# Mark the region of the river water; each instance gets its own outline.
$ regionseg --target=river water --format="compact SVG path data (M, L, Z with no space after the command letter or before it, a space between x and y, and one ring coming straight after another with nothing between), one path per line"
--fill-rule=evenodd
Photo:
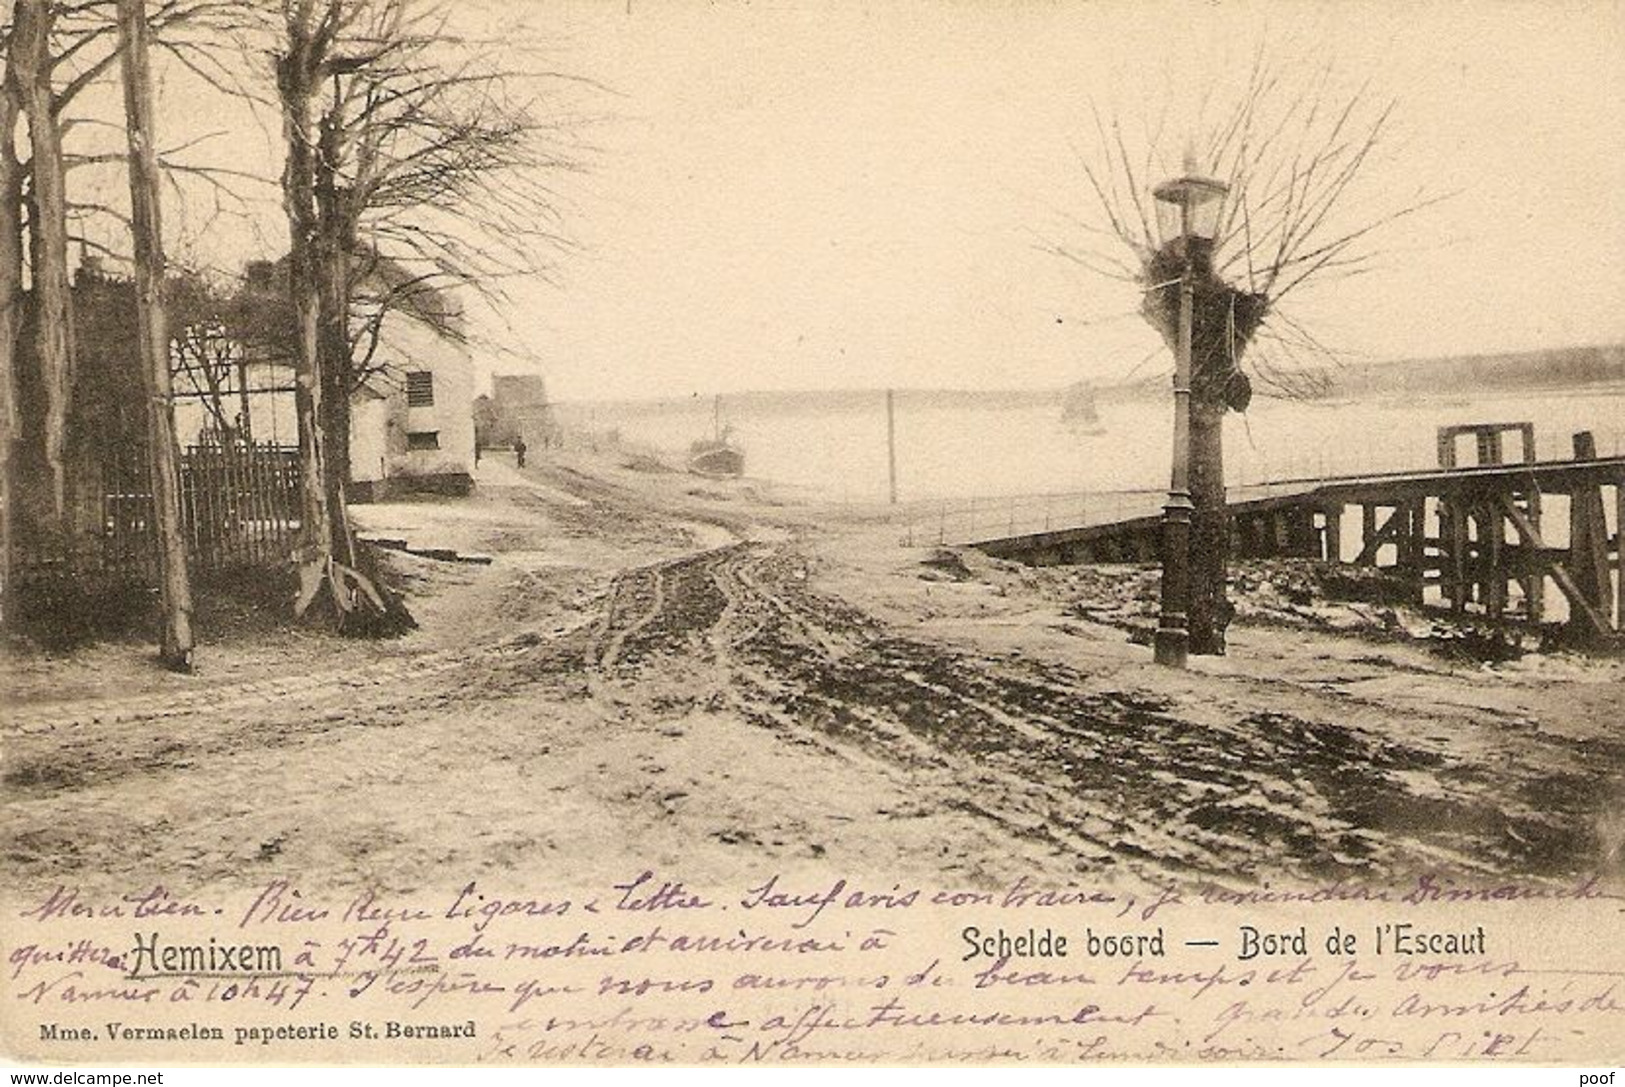
M895 400L897 487L903 502L1166 489L1171 455L1172 402L1100 399L1098 424L1084 431L1061 423L1058 403L977 406L901 390ZM1230 414L1225 425L1226 481L1234 487L1312 476L1429 468L1437 465L1436 428L1448 424L1532 421L1540 460L1570 458L1574 431L1592 430L1601 456L1625 454L1625 387L1590 387L1517 395L1506 394L1307 403L1259 398L1245 415ZM885 501L888 488L887 427L884 392L805 397L763 405L748 398L722 401L721 414L745 453L747 476L832 499L860 502ZM687 401L650 401L562 407L561 419L600 432L616 431L623 444L649 447L680 456L692 440L714 432L714 403L695 397ZM1507 436L1507 457L1518 456L1516 435ZM1473 463L1475 455L1464 439L1461 463Z

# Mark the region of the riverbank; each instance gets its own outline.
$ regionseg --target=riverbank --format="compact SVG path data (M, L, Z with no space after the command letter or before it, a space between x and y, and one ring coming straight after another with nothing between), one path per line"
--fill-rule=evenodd
M138 643L105 644L62 657L12 647L4 681L5 870L17 884L246 886L293 874L307 886L411 891L474 878L512 884L608 885L648 869L678 872L693 885L723 885L799 868L978 887L1027 877L1053 882L1386 880L1418 871L1565 881L1590 872L1619 877L1625 836L1624 663L1552 653L1489 665L1335 627L1244 619L1232 628L1231 653L1170 673L1102 610L1145 572L1027 569L964 554L947 570L935 547L908 547L886 508L806 504L759 482L698 480L645 459L570 453L521 471L487 457L474 496L356 508L368 533L492 558L485 566L388 553L421 628L392 642L355 642L283 623L270 631L206 631L196 676L163 674Z

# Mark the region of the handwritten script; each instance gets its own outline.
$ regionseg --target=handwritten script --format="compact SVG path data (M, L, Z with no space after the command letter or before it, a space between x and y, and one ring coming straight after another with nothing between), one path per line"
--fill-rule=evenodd
M1617 939L1625 897L1594 878L1566 884L1482 883L1423 875L1405 884L1239 889L1197 883L1137 890L1021 882L994 889L949 888L827 874L768 873L734 887L693 887L676 873L639 870L606 887L515 888L473 879L413 895L319 892L282 877L240 891L203 893L159 883L109 894L62 883L5 903L5 1048L40 1061L140 1059L558 1063L1009 1063L1259 1061L1608 1062L1625 1051L1625 952Z

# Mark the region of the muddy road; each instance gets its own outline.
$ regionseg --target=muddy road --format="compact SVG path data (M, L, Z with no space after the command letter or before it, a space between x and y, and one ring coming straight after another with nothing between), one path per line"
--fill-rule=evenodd
M1619 867L1625 742L1466 712L1420 721L1402 683L1385 693L1327 676L1268 685L1242 677L1194 677L1183 687L1157 689L1158 675L1111 682L1081 657L940 637L832 588L811 532L751 529L741 518L699 518L684 545L646 500L632 506L614 487L563 475L529 490L493 491L486 543L517 548L488 573L449 586L431 638L378 647L349 643L277 668L131 691L33 693L5 714L0 857L18 883L129 886L153 881L242 884L293 871L309 882L405 889L472 877L601 879L660 864L697 883L805 864L901 873L972 885L1029 873L1056 879L1366 880L1428 871L1563 879ZM560 528L585 540L621 532L600 570L559 563ZM553 523L512 521L513 509L552 510ZM665 557L637 563L627 556L664 546ZM422 565L424 584L449 575Z
M1057 859L1072 858L1078 872L1118 869L1155 878L1292 876L1312 880L1379 878L1421 869L1566 877L1593 871L1608 844L1601 839L1625 763L1625 743L1511 738L1494 760L1472 762L1441 742L1406 741L1348 724L1341 700L1327 699L1326 720L1260 709L1217 724L1183 719L1169 701L1130 692L1100 692L1074 669L1022 656L972 653L906 635L809 586L808 560L791 548L741 544L629 573L619 580L600 629L597 665L606 682L634 687L665 671L713 676L712 688L686 697L727 701L744 721L786 737L808 734L865 751L933 782L940 802L994 823L1010 836L1043 843ZM655 712L681 713L682 704L669 704Z

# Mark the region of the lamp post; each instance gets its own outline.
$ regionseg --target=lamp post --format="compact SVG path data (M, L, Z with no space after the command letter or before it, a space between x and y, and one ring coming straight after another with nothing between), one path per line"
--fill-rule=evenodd
M1179 282L1180 304L1174 387L1175 411L1170 489L1164 512L1159 625L1154 638L1154 658L1157 664L1184 668L1188 657L1190 581L1189 546L1193 505L1190 490L1190 434L1194 287L1198 260L1209 261L1228 186L1221 181L1196 175L1193 161L1187 156L1184 176L1161 183L1154 190L1159 228L1165 246L1177 245L1183 268Z

